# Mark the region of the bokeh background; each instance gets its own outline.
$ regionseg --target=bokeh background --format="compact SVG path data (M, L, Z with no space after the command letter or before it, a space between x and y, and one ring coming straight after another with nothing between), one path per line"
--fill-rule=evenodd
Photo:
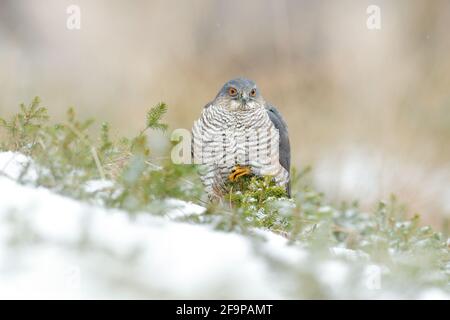
M132 134L142 127L146 110L161 100L170 105L166 120L172 128L190 128L204 105L212 99L225 81L238 76L245 76L256 81L266 99L279 107L289 125L293 152L293 164L300 168L311 164L313 182L333 202L358 200L363 207L369 208L377 201L394 193L414 212L421 212L425 222L441 228L450 215L450 35L450 0L398 0L394 1L372 0L310 1L302 0L258 0L248 1L226 0L161 1L78 0L0 0L0 116L5 117L16 111L19 103L28 102L36 95L40 96L54 120L63 118L68 107L75 106L81 115L109 121L118 136ZM73 3L81 7L81 30L66 29L67 7ZM368 30L366 8L372 4L381 7L381 30Z

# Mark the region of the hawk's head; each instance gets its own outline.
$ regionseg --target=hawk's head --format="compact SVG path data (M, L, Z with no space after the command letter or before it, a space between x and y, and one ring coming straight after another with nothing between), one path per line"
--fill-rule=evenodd
M258 89L256 85L253 81L243 78L239 78L228 81L219 92L214 102L217 105L219 105L232 111L244 111L264 107L265 102Z

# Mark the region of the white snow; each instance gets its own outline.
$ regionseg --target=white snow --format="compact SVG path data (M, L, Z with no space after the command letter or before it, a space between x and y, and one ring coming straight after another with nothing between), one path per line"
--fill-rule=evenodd
M166 216L172 219L174 219L184 217L190 215L199 215L205 212L207 210L203 207L198 205L191 202L188 202L177 199L169 199L165 201L165 203L169 208L170 211L166 213Z
M419 298L419 299L424 300L450 300L450 298L448 294L442 290L437 288L428 288L420 293Z
M43 188L35 188L19 185L8 178L0 177L0 228L1 232L0 255L0 298L62 297L67 298L79 297L92 298L101 296L110 297L120 297L124 296L153 298L166 297L211 297L211 293L218 297L253 298L282 298L283 294L276 284L270 281L271 271L253 250L253 242L241 235L214 231L208 226L191 225L148 215L132 220L125 212L94 207L53 193ZM185 211L200 212L199 207L185 202ZM270 242L271 250L286 246L284 242ZM75 276L82 285L69 286ZM133 284L130 288L121 288L121 281ZM117 286L110 287L117 280ZM26 235L20 231L26 231L30 238ZM14 245L15 237L19 243Z
M2 175L15 180L19 179L23 173L22 179L29 182L36 180L37 178L36 166L29 158L22 154L14 152L0 152L0 176Z
M430 216L437 215L433 218L439 220L439 214L450 216L450 171L448 167L435 168L429 167L426 163L418 164L405 159L400 159L388 156L382 150L370 149L363 147L337 148L322 155L316 165L313 175L314 181L319 190L323 191L329 197L333 199L352 201L357 198L363 207L370 207L380 199L387 199L393 192L403 201L407 202L413 211L417 211Z
M341 289L345 284L348 280L349 275L350 271L348 265L341 261L335 260L329 260L331 261L326 261L322 263L317 270L319 277L317 278L321 279L323 284L329 286L329 289L332 290Z
M56 194L44 188L21 184L14 181L21 175L22 169L29 162L32 169L27 172L28 180L36 179L35 165L23 155L7 152L0 155L0 298L59 298L170 298L203 299L220 298L249 299L310 298L308 284L315 280L323 287L327 296L331 298L354 297L362 298L397 297L396 293L381 290L384 268L370 262L370 257L365 253L339 247L331 248L329 257L319 259L314 252L300 244L292 244L284 237L267 230L257 229L251 230L251 235L217 231L211 225L191 224L174 220L191 215L200 215L205 212L205 207L175 199L166 199L167 211L163 217L144 212L132 215L120 210L103 208L100 204L88 204ZM445 292L435 288L418 293L418 299L449 298ZM87 192L98 192L111 187L111 181L95 180L86 185ZM358 272L363 275L357 279Z
M109 180L96 179L94 180L90 180L86 182L84 186L84 190L89 193L95 193L103 191L113 187L113 182Z
M358 251L340 247L333 247L331 248L330 249L331 253L338 257L342 257L352 261L361 260L369 260L370 258L368 254L361 251Z

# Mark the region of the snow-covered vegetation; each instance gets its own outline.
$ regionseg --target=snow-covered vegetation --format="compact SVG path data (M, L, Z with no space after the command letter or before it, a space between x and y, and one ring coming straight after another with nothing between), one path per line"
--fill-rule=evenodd
M45 110L36 98L29 107L22 104L20 112L11 119L0 119L3 137L0 146L0 298L334 298L385 298L450 299L450 250L447 236L421 224L419 215L411 216L394 196L378 204L371 212L361 211L356 203L334 206L325 202L322 195L311 186L308 168L293 173L293 199L288 199L267 179L246 179L243 191L228 195L223 204L209 204L203 200L202 190L194 166L174 165L168 160L154 161L147 142L149 130L166 130L166 125L160 122L167 106L160 104L148 111L147 121L136 137L125 139L111 139L109 124L102 124L99 138L89 135L92 120L78 121L73 110L69 110L67 122L52 125Z

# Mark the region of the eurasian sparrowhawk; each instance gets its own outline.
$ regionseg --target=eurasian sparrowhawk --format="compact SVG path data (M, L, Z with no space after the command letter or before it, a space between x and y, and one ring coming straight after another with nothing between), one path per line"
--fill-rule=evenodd
M210 198L221 197L226 191L227 179L233 181L244 175L253 174L257 176L272 176L277 184L285 187L289 197L290 195L290 147L287 126L277 109L265 101L255 83L249 79L239 78L226 82L214 100L205 106L200 117L193 126L193 151L194 161L201 164L200 177Z

